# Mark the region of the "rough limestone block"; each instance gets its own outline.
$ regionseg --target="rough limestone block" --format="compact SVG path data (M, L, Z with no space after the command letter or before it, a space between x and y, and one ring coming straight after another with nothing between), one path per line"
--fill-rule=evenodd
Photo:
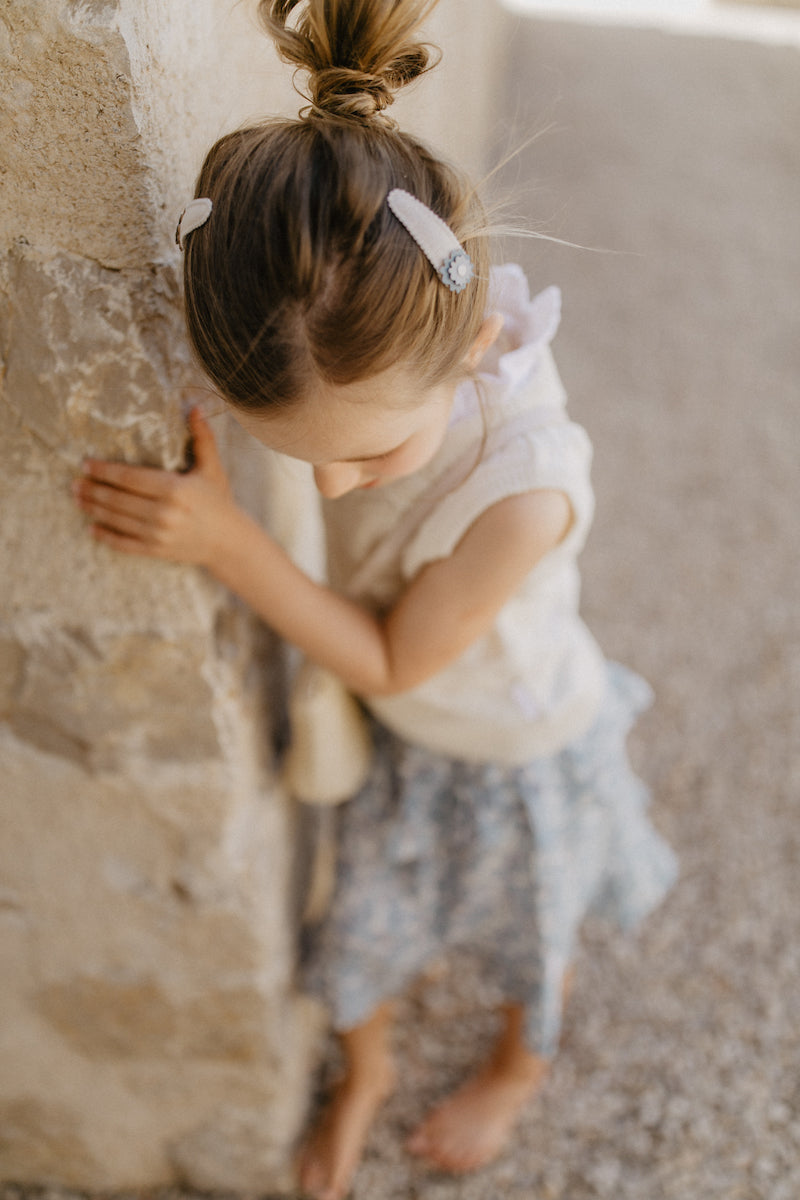
M145 633L99 639L86 630L59 629L27 649L20 686L10 712L10 724L17 734L42 747L103 770L124 766L126 760L143 754L156 761L191 762L220 756L221 749L213 718L214 691L202 673L209 649L196 639L172 642Z
M210 0L197 4L180 54L174 8L160 0L98 4L19 0L0 7L0 424L0 761L2 765L0 871L0 1179L96 1188L141 1187L184 1179L236 1188L278 1186L303 1109L309 1069L307 1020L292 993L292 813L274 781L265 638L239 605L196 570L123 558L93 544L69 494L70 482L86 453L177 468L185 458L180 389L196 377L183 335L174 224L205 142L245 116L256 90L253 83L230 89L239 110L213 113L219 85L195 86L219 45L240 54L248 19ZM233 435L225 422L215 421L226 454ZM257 493L249 467L237 489Z
M91 542L69 486L87 453L178 469L184 462L183 388L198 381L183 335L175 225L207 147L222 132L267 113L297 113L290 72L255 28L255 0L194 0L189 11L166 0L0 0L0 822L0 1180L112 1190L185 1182L195 1187L264 1192L285 1184L289 1151L303 1118L318 1014L293 993L295 815L276 781L272 747L281 670L274 643L244 609L200 571L121 556ZM444 67L399 104L397 113L458 160L476 161L490 12L474 0L475 19L454 30L453 4L437 13L430 32L448 46ZM318 529L308 470L280 464L223 416L212 418L237 496L312 570L319 570Z
M87 260L68 255L16 250L10 258L8 311L0 329L6 373L4 385L5 400L21 421L43 444L77 468L84 454L111 455L133 461L169 466L182 465L185 436L180 409L180 387L196 378L183 337L176 272L172 266L144 271L112 271Z
M22 648L13 638L0 636L0 718L6 719L11 709L13 699L22 671L25 656Z
M112 15L115 5L71 4L66 0L14 0L0 18L0 71L4 102L0 109L0 143L3 147L4 209L30 244L50 251L63 250L115 267L141 264L153 258L154 241L143 148L130 100L130 62L123 37L100 17Z
M291 924L286 908L289 886L287 812L257 787L233 789L224 764L161 772L142 780L92 774L55 756L45 756L5 734L0 744L4 769L4 836L0 850L0 968L17 976L18 988L0 990L0 1050L3 1062L0 1156L4 1178L99 1188L171 1181L177 1173L200 1186L251 1187L277 1181L301 1113L308 1062L308 1038L287 987L291 974ZM228 1126L240 1131L229 1145L223 1133Z

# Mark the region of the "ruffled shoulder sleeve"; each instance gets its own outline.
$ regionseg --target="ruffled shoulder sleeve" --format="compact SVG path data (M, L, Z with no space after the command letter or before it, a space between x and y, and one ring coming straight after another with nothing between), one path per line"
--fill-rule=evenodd
M549 347L560 323L561 297L559 288L552 286L531 299L526 278L520 267L511 264L493 272L490 295L491 310L502 312L506 323L493 356L483 361L477 382L467 385L474 391L468 406L482 412L485 424L481 455L459 484L444 497L406 545L401 568L407 581L427 563L449 555L465 532L483 511L507 496L541 488L561 489L570 497L575 519L568 549L574 554L581 545L594 511L589 476L592 449L584 429L569 421L565 413L566 395Z
M524 383L538 364L543 351L553 341L561 320L561 293L559 288L551 286L531 298L528 281L520 266L508 264L492 270L489 293L489 311L503 315L504 325L497 343L482 365L480 378L502 392L508 392Z

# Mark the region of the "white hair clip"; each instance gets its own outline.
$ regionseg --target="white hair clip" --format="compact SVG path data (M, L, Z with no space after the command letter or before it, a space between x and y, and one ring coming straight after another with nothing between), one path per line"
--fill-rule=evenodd
M393 213L404 226L431 263L443 283L453 292L460 293L474 277L473 263L449 226L419 199L402 189L396 188L388 193L387 202Z
M211 213L213 205L211 200L207 198L195 198L188 203L181 214L178 223L175 236L176 244L183 250L185 237L191 232L204 224L208 219Z

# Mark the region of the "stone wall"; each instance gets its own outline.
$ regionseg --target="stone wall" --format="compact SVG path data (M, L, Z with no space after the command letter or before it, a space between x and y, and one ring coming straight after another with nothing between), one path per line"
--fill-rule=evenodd
M136 1187L180 1180L200 1188L267 1189L285 1182L287 1150L303 1117L316 1023L291 989L293 813L275 778L270 746L273 644L239 604L195 570L122 558L91 542L69 496L70 483L86 452L173 467L183 461L182 386L196 379L182 333L174 225L207 144L228 127L268 111L297 111L288 72L254 31L253 3L199 0L186 7L154 0L0 0L0 391L2 523L0 543L0 1179L99 1188ZM449 49L445 66L402 105L406 119L472 166L478 165L491 11L470 3L472 21L456 24L456 0L444 0L431 27ZM221 416L214 420L240 497L301 553L313 558L313 507L306 480L279 469ZM454 100L454 89L468 73L472 92Z

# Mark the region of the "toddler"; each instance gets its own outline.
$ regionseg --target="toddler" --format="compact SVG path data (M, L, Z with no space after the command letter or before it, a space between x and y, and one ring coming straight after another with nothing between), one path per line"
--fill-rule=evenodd
M490 268L486 217L468 181L385 115L395 93L431 65L417 30L436 0L261 0L261 18L283 56L308 74L308 106L297 120L277 119L227 134L210 149L180 224L188 333L205 372L237 421L264 445L311 464L324 507L329 584L310 580L233 500L211 430L197 409L189 417L195 464L186 474L89 460L75 492L98 540L118 550L204 566L313 662L337 676L369 713L373 751L367 781L336 810L336 879L329 910L312 931L302 969L304 985L327 1003L344 1051L344 1075L300 1154L300 1185L317 1200L341 1200L350 1187L371 1121L395 1082L390 1041L392 998L443 951L468 951L492 982L503 1017L500 1038L475 1076L422 1120L408 1148L440 1169L464 1173L496 1157L557 1048L564 991L580 923L590 910L632 927L660 901L676 874L673 855L646 820L647 792L629 768L624 738L650 693L643 680L606 660L580 617L577 560L593 515L589 440L569 418L550 346L559 322L560 293L552 287L532 297L519 267Z

